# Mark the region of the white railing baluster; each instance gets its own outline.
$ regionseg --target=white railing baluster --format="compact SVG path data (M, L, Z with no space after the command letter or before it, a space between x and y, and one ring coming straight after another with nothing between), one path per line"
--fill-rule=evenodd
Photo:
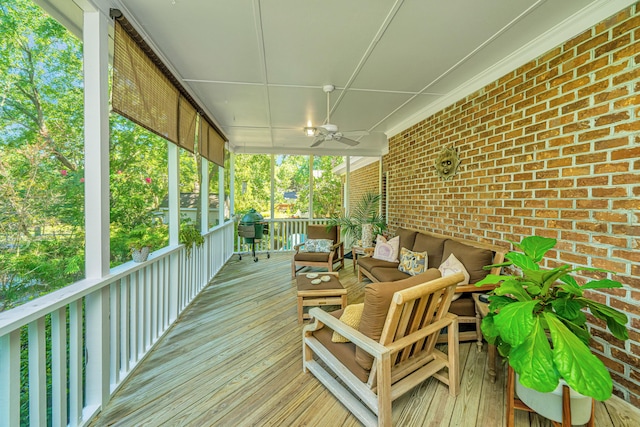
M130 369L131 352L130 323L130 275L120 280L120 315L120 362L119 366L120 370L120 375L125 375Z
M69 422L70 426L74 427L82 424L83 394L83 360L84 346L82 334L83 314L83 299L80 298L69 304L69 348L69 403L70 409Z
M52 427L62 427L67 425L67 368L66 364L67 360L66 352L67 344L67 331L66 307L62 307L51 313L51 349L52 401Z
M0 425L5 426L15 426L20 424L20 328L0 337Z
M46 368L45 363L46 359L45 346L45 319L42 317L28 324L28 340L29 350L28 354L29 392L29 416L30 424L36 426L46 425Z

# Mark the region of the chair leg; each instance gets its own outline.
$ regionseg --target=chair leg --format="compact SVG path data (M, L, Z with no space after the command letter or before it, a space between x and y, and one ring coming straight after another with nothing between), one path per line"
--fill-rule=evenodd
M458 330L459 326L456 318L449 326L448 341L448 358L449 368L448 366L449 374L449 394L453 397L457 396L459 392L460 381L459 362L459 339Z

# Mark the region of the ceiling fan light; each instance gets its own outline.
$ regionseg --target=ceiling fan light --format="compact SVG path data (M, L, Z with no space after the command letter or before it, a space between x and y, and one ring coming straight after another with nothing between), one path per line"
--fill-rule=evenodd
M304 128L304 132L306 136L315 136L317 129L314 127L307 126L305 127Z

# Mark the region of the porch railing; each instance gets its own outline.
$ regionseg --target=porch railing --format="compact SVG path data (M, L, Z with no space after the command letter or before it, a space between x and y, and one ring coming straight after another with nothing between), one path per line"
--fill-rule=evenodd
M294 246L304 241L307 233L307 226L310 224L326 224L328 219L285 219L277 218L275 219L265 219L268 231L262 239L256 243L255 248L256 252L279 251L292 251ZM245 253L249 252L253 249L250 244L245 243L244 239L238 236L236 226L236 235L235 253Z
M137 264L130 262L114 268L107 277L83 280L6 312L0 314L0 426L16 426L21 424L21 405L27 414L29 425L76 426L86 424L169 328L183 311L232 255L234 247L234 222L228 222L206 234L204 246L193 248L188 258L184 246L168 247L153 253L147 262ZM28 395L21 394L21 384L28 381ZM24 361L20 350L25 346L29 349ZM48 416L47 400L52 410Z

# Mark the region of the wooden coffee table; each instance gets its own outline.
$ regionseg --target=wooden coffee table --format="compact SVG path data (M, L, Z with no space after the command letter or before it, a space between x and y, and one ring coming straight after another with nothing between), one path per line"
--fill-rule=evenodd
M338 272L317 272L317 279L325 276L329 276L331 280L317 284L311 284L312 279L307 277L307 273L296 275L298 322L302 323L304 319L309 319L311 316L304 312L304 306L320 306L337 305L344 309L347 304L347 291L340 282Z

